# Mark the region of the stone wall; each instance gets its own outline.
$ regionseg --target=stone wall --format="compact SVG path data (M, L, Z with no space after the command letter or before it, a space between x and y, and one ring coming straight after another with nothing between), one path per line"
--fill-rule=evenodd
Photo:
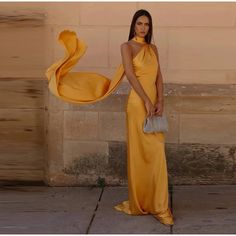
M199 184L236 183L236 140L235 136L236 126L236 85L193 85L165 84L165 108L170 126L170 130L166 135L166 153L168 164L170 183L175 184ZM91 105L74 105L60 101L49 93L47 109L49 123L48 127L49 131L48 149L52 151L53 155L48 157L49 165L54 169L48 172L48 182L52 185L96 185L102 180L109 185L122 185L127 184L126 167L126 134L125 111L129 87L125 81L121 87L107 99Z
M59 32L65 29L75 30L88 46L88 50L75 69L99 72L110 77L120 62L120 44L127 40L131 19L135 11L141 8L147 9L152 14L154 29L154 42L159 49L161 66L164 77L166 83L213 84L234 84L236 79L236 67L235 63L236 48L235 44L236 36L236 2L214 2L210 3L204 2L167 3L163 2L106 2L101 3L83 2L60 2L56 3L38 2L21 2L7 3L1 2L0 7L0 20L2 47L0 59L5 61L0 66L0 75L35 77L44 77L44 69L49 65L64 55L63 48L58 44L57 39ZM10 58L11 52L15 52L19 57ZM28 68L24 63L27 59ZM15 69L10 71L13 64ZM33 49L34 53L30 53Z
M63 48L57 42L58 33L65 29L75 30L80 38L88 45L87 52L73 70L78 71L94 71L110 78L121 61L120 54L120 44L127 40L131 19L135 11L142 8L149 10L153 18L154 32L154 41L160 53L160 62L166 90L166 108L170 124L170 131L166 136L167 143L166 148L171 183L179 184L210 183L235 183L235 124L236 44L236 3L189 3L139 2L94 3L78 2L63 3L31 2L16 2L12 3L2 2L0 6L1 51L0 60L0 68L1 100L0 104L2 135L1 151L5 154L0 157L1 179L43 180L50 185L83 185L104 184L104 178L107 184L126 184L126 152L125 107L129 87L125 78L119 90L107 99L96 104L79 106L65 103L48 94L45 73L47 67L64 56Z
M43 98L44 90L42 80L19 78L15 79L5 78L1 78L0 81L0 158L0 183L3 181L44 181L44 171L45 167L44 154L44 96Z
M47 35L46 33L47 29L44 24L45 17L42 13L23 10L19 12L15 11L14 4L10 3L0 3L0 27L1 31L0 58L0 135L1 139L0 146L0 183L10 183L26 182L43 183L45 174L44 172L45 168L44 131L44 89L42 76L48 62L45 58L45 44Z

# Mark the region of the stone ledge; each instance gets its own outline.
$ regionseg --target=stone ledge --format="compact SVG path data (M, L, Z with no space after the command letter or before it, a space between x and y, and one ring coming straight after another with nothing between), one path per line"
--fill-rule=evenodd
M186 84L168 83L164 83L164 95L167 96L228 96L226 97L232 96L236 97L236 84ZM118 94L127 95L131 89L131 85L127 82L122 82L119 86L119 87L112 93L117 95Z
M164 84L164 88L165 88L164 92L166 96L225 96L229 97L232 96L236 97L236 84L222 85L221 83L220 85L216 84L181 84L167 83L169 84Z

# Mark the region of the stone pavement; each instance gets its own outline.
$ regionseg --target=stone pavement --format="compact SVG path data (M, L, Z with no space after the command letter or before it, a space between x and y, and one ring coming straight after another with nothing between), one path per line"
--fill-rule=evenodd
M193 186L173 186L173 190L171 196L171 201L175 218L175 225L172 227L163 225L150 215L144 216L130 216L114 210L113 206L118 203L127 199L127 187L105 187L104 189L92 187L57 187L35 186L1 186L0 191L0 233L12 234L13 233L37 234L42 233L53 234L62 233L66 234L71 233L84 234L89 233L93 234L140 233L146 234L197 233L236 233L236 185L197 185Z

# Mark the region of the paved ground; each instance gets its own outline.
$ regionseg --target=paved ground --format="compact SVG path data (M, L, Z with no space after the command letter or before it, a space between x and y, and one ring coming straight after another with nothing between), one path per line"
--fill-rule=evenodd
M8 234L15 233L45 233L50 234L55 233L89 233L93 234L140 233L146 234L195 233L236 233L236 185L220 186L205 186L174 186L171 200L175 218L175 225L172 227L163 225L150 215L146 216L130 216L114 210L113 206L127 198L127 188L123 187L88 188L84 187L55 187L33 186L6 186L0 188L0 233L4 233Z

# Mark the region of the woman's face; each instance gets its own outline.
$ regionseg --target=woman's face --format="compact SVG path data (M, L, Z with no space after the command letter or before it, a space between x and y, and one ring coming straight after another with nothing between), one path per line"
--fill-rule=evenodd
M147 16L141 16L136 20L135 27L135 32L137 36L141 37L145 37L147 34L149 30L149 20Z

